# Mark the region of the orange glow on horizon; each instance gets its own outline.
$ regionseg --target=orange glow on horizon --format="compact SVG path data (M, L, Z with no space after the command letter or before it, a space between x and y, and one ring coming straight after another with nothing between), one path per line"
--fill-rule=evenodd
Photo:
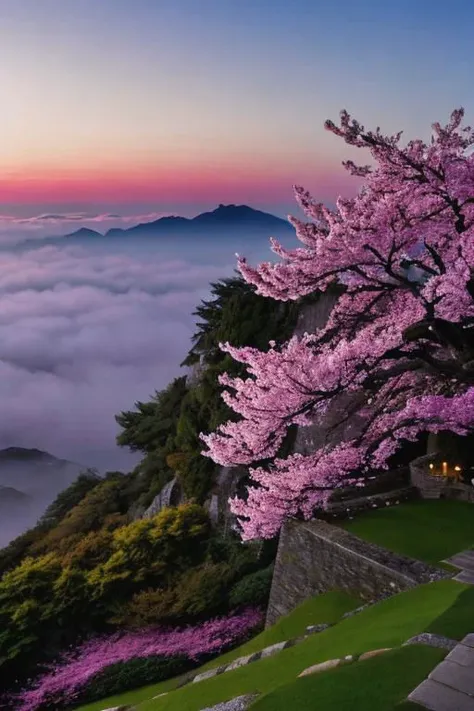
M120 202L159 201L169 200L186 202L192 199L203 200L270 200L291 197L293 183L302 184L310 190L316 190L322 199L334 199L340 194L354 194L357 188L357 181L340 168L336 169L319 164L316 169L302 162L298 165L280 161L256 160L244 165L238 161L225 161L221 159L204 164L172 165L125 165L93 167L65 167L39 166L0 172L0 203L64 202L79 201L99 202L109 200Z

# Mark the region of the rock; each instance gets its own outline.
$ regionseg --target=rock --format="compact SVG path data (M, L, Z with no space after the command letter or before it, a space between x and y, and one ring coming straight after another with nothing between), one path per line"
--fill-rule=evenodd
M391 648L379 648L381 649L377 649L369 651L364 653L359 656L359 661L371 658L379 655L391 650Z
M254 656L255 655L251 654L237 659L232 662L226 667L226 671L231 671L247 664L251 661Z
M353 616L364 610L371 605L367 604L364 604L364 605L349 611L343 614L341 619L345 619Z
M200 711L246 711L253 702L255 701L259 694L256 693L252 694L248 694L240 696L225 702L222 702L212 707L207 707Z
M320 623L322 624L311 625L306 627L306 632L310 634L317 633L323 631L332 625L325 623Z
M261 658L265 658L273 655L279 652L284 649L287 644L286 640L283 642L277 643L268 647L263 649L261 652Z
M221 673L227 669L226 665L223 665L216 667L201 673L194 677L192 680L193 683L202 681L206 679L211 678Z
M329 669L334 668L340 665L342 661L341 659L335 659L329 660L312 666L306 669L297 676L302 677L308 675L325 671Z
M406 641L402 646L413 644L424 644L435 647L445 649L449 651L453 649L457 645L456 641L443 636L432 633L422 633L415 636Z

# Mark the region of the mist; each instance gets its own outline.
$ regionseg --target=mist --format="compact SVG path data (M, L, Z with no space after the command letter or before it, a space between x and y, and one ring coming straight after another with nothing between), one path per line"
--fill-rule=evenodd
M132 409L136 401L148 399L155 391L164 388L173 378L186 373L179 365L188 352L195 324L194 310L201 300L209 297L210 283L233 274L236 266L235 251L244 254L254 263L272 258L267 235L234 234L208 237L204 234L185 239L104 240L79 246L47 246L34 249L3 249L0 253L0 448L15 446L45 450L58 457L99 469L130 471L139 458L115 444L118 429L113 416L125 409Z

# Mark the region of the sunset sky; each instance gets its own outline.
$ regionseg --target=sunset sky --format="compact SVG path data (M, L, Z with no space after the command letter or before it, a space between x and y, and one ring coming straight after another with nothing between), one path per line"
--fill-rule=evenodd
M0 212L5 215L31 217L48 211L107 210L130 215L151 211L174 211L189 215L223 202L245 202L283 215L293 206L292 183L301 183L324 201L354 191L354 183L340 165L341 159L354 156L342 142L322 129L325 118L336 119L343 106L368 128L379 125L388 133L404 129L406 137L428 136L432 121L446 121L452 108L464 105L468 122L474 121L472 32L474 5L467 0L451 0L450 4L423 0L400 0L396 3L344 0L334 3L318 0L27 0L0 0L0 84L1 106L0 179Z

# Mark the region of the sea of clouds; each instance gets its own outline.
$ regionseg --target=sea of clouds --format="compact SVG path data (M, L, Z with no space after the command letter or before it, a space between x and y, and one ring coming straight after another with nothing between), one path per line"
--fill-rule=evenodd
M178 366L187 354L195 327L193 312L201 300L209 297L210 283L233 274L236 263L235 252L240 251L255 259L271 258L267 238L251 246L223 236L208 241L204 235L191 243L161 240L144 244L135 242L119 247L111 241L89 249L69 246L46 246L26 251L0 249L0 448L15 446L45 450L56 456L104 471L117 469L128 472L137 461L137 456L116 446L115 439L119 430L113 416L121 411L132 409L136 401L146 401L155 391L164 388L174 377L187 373Z
M4 213L0 214L0 245L12 245L26 239L38 239L66 235L80 228L85 227L104 234L110 229L115 228L126 229L139 223L151 222L172 213L166 212L146 212L142 214L119 215L111 212L76 212L50 213L22 217Z

